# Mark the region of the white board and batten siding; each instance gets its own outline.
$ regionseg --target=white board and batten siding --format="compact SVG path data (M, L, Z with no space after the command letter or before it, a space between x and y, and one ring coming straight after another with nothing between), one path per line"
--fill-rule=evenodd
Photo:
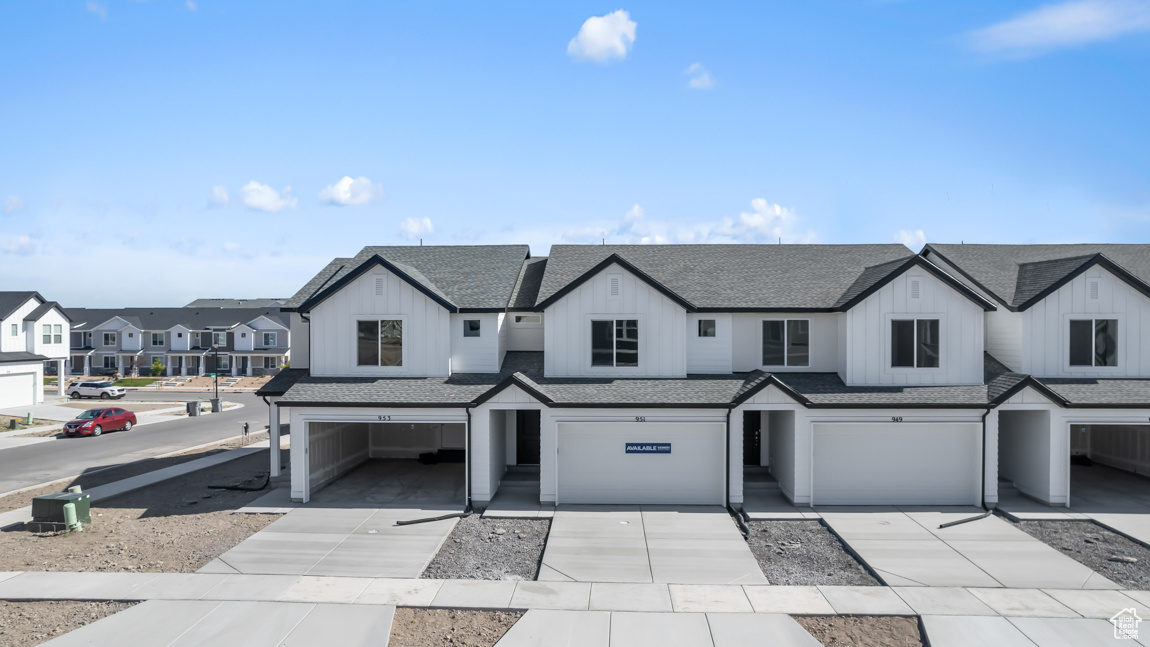
M687 372L685 331L686 327L686 310L643 281L616 265L611 265L564 296L545 310L544 349L545 374L550 377L684 377ZM636 319L639 323L639 367L591 367L591 323L592 319ZM616 296L612 296L611 279L617 280Z
M498 373L501 364L502 334L499 328L503 313L465 313L450 315L451 373ZM476 320L480 322L479 337L464 337L465 321Z
M543 313L521 312L513 312L507 314L503 330L507 331L506 351L529 351L542 352L544 348L544 334Z
M451 319L447 310L405 281L381 267L365 273L313 308L309 316L311 333L310 366L312 376L399 376L414 377L445 376L449 374L451 358L450 336ZM356 321L371 319L400 319L403 323L403 367L358 366L356 351Z
M291 362L293 368L299 368L303 369L310 368L310 348L311 344L310 331L310 321L306 320L298 312L292 312L289 319L290 333L292 344Z
M982 308L954 289L928 273L912 269L897 277L848 311L844 328L845 360L845 374L839 375L847 385L895 384L899 385L960 384L979 384L983 382L984 321ZM940 366L936 368L895 368L891 366L891 320L911 318L936 319L940 320ZM917 299L913 292L913 281L918 281Z
M1020 343L1023 349L1021 371L1040 377L1094 377L1115 378L1150 377L1150 300L1105 269L1096 266L1088 270L1019 315L1021 319ZM1070 367L1069 362L1069 320L1087 318L1116 319L1118 323L1118 367Z
M745 372L760 369L770 372L836 372L839 346L837 320L841 315L833 313L738 313L732 315L733 353L732 364L734 372ZM777 321L794 320L810 320L809 345L810 353L808 366L763 366L762 336L763 322L769 320Z
M690 374L726 374L732 372L732 349L733 345L732 324L732 315L728 313L688 313L686 317L686 371ZM699 337L699 324L701 320L715 320L715 337Z
M6 318L2 320L3 328L0 332L0 352L10 352L31 351L28 345L26 328L27 324L22 319L42 304L36 298L30 298ZM11 329L12 323L16 325L18 333L15 337L11 335Z

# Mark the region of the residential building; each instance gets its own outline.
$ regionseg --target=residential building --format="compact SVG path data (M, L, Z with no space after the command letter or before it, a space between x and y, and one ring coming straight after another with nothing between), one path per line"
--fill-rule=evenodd
M40 403L44 400L43 378L45 374L61 375L66 373L69 354L67 334L70 322L67 315L58 303L46 299L35 291L23 292L0 292L0 353L7 357L0 370L0 407ZM58 394L63 395L63 381L59 381ZM31 365L40 362L38 368Z
M202 298L193 301L185 306L189 308L205 308L209 307L226 308L280 308L287 299L276 298L237 299L219 298Z

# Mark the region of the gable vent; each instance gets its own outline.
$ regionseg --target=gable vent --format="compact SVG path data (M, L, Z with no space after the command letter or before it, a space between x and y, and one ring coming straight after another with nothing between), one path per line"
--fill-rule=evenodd
M621 277L617 276L610 276L609 290L610 296L614 297L618 297L620 295L621 285Z
M920 299L920 279L910 279L910 299Z
M382 296L384 293L384 277L375 277L375 296Z
M1088 286L1089 298L1092 300L1099 300L1099 281L1094 280L1088 282Z

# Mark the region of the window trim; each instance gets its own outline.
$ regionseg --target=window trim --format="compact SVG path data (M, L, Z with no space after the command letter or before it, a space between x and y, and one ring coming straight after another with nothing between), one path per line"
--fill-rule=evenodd
M1122 354L1124 345L1121 336L1126 325L1125 315L1118 313L1067 313L1063 315L1062 333L1063 337L1062 350L1062 362L1063 370L1069 373L1079 373L1100 374L1120 372L1125 370ZM1115 366L1079 365L1070 365L1070 322L1075 320L1084 321L1088 320L1092 322L1099 320L1116 320L1119 331L1118 348L1116 355L1116 362ZM1094 354L1094 342L1092 338L1091 347L1091 356L1093 362Z
M590 373L613 373L618 371L633 372L642 372L646 370L645 353L645 337L646 317L639 314L591 314L585 315L583 357L585 370ZM638 359L635 366L617 366L618 338L616 332L617 321L635 321L639 332L637 348ZM592 329L594 321L612 321L612 366L597 366L592 364L593 358Z
M52 342L52 331L51 324L42 324L42 343L49 346Z
M883 362L884 370L888 372L899 373L913 372L919 374L944 371L946 367L945 357L946 339L946 318L940 314L928 313L891 313L884 316L883 347L884 357ZM935 367L917 367L918 357L918 322L922 320L937 320L939 324L939 365ZM914 346L915 350L915 366L893 366L893 321L912 321L915 334Z
M695 318L696 325L695 336L697 340L714 340L718 339L718 318ZM702 326L704 321L708 321L712 322L712 335L702 335Z
M117 332L103 332L102 335L102 345L105 347L111 347L117 344ZM109 337L111 341L109 342Z
M211 345L213 348L226 347L227 345L227 332L225 331L222 332L218 331L211 331ZM217 335L222 336L222 343L217 343Z
M349 332L351 341L349 359L350 370L354 373L372 375L405 373L409 372L410 356L409 348L411 344L408 338L410 334L410 315L388 314L353 314L350 318ZM360 321L383 321L385 320L395 320L400 321L403 332L401 339L401 364L398 366L358 365L358 325Z
M53 324L53 344L63 344L63 324Z
M166 336L164 332L151 332L151 346L156 347L157 345L161 347L165 345L165 338ZM160 342L156 344L156 336L159 335Z
M813 319L800 317L795 318L783 317L762 317L758 326L759 340L759 351L760 365L763 369L770 368L784 368L809 369L813 363ZM769 321L782 322L784 331L783 346L784 364L763 364L763 324ZM808 340L807 365L792 365L788 354L789 322L794 321L806 321L808 329Z
M463 319L462 337L466 339L477 338L482 338L482 319L475 319ZM476 327L473 334L469 334L469 324L472 322L476 323Z
M273 347L278 345L278 331L261 331L261 336L262 346L267 347ZM267 340L267 335L272 335L270 344Z
M525 327L538 327L543 325L542 314L512 314L512 321L516 326ZM519 321L520 317L528 318L529 317L535 319L532 321Z

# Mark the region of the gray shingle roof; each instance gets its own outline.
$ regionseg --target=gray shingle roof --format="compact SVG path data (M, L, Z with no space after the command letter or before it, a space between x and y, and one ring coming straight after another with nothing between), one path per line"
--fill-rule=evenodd
M284 298L266 298L244 299L218 298L201 298L193 301L185 306L191 308L204 308L209 307L232 308L278 308L288 299Z
M775 373L771 375L808 400L811 407L851 407L870 408L879 407L902 408L925 407L984 408L988 406L988 389L986 385L932 386L846 386L836 373Z
M926 249L935 251L1007 305L1020 306L1097 254L1101 254L1144 282L1150 283L1150 245L1142 244L1005 245L956 244L931 244Z
M24 351L15 351L11 352L0 352L0 363L19 363L41 361L46 361L50 359L42 355L32 353Z
M0 291L0 319L6 318L13 312L24 304L30 299L34 297L42 299L37 292L31 291Z
M49 301L43 303L24 317L24 321L34 321L38 320L52 310L58 308L63 312L66 319L67 315L63 308L56 302Z
M616 254L698 308L831 309L857 283L868 268L885 265L896 268L898 260L907 261L915 255L904 246L897 244L851 245L706 245L552 245L537 302L543 302L612 254Z
M458 307L466 309L501 309L507 307L520 275L523 263L529 254L527 245L489 245L485 246L413 246L365 247L352 259L335 259L284 304L284 308L295 308L317 295L377 255L407 271L417 281Z
M520 309L532 309L537 301L537 297L547 264L548 257L538 257L526 260L523 264L518 281L509 302L509 308Z
M1056 393L1069 401L1071 407L1077 406L1096 407L1104 406L1150 408L1150 379L1081 379L1059 378L1039 378L1039 381Z
M280 312L278 308L136 308L102 309L70 308L65 311L74 323L73 330L91 330L115 317L121 317L139 329L153 331L167 330L177 325L182 325L192 330L202 330L212 327L223 327L241 323L246 323L263 316L286 327L288 323L288 316Z

